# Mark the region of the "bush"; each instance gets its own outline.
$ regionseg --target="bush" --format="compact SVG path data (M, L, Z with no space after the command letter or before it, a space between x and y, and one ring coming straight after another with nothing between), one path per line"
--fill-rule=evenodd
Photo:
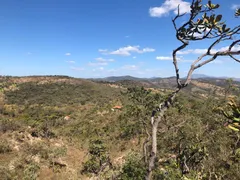
M131 179L136 180L141 180L145 179L146 173L146 169L142 159L141 155L136 153L131 153L127 158L126 162L123 167L120 175L120 179L123 180L127 180Z
M26 180L36 180L38 176L38 173L37 173L40 168L37 164L33 163L31 163L27 165L24 170L24 175L23 179Z
M7 141L1 140L0 143L0 154L3 153L11 152L12 150L10 146Z
M107 166L111 166L110 158L109 158L105 144L100 140L98 138L97 140L93 140L90 145L89 148L90 157L89 160L84 163L83 162L83 166L82 173L88 174L90 173L97 174L104 170L105 167Z
M7 119L0 119L0 132L3 132L4 133L8 131L15 131L19 129L21 128L19 127L21 127L19 123L13 120Z

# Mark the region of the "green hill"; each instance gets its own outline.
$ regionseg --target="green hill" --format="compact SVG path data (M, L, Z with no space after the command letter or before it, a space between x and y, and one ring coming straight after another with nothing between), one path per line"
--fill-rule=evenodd
M170 93L174 86L174 78L166 78L146 80L122 80L114 82L99 82L62 76L37 76L33 77L0 77L0 137L0 170L2 179L66 179L70 177L74 179L89 179L94 176L103 179L129 179L131 173L137 173L140 178L144 174L143 145L147 137L146 131L150 132L150 117L153 109ZM208 178L212 175L208 172L215 173L214 177L222 177L226 179L237 179L240 175L238 170L239 162L237 153L240 147L237 134L223 126L226 120L223 116L215 112L214 108L223 105L225 98L224 91L228 85L222 81L202 80L196 80L184 91L178 95L176 103L167 113L160 125L158 135L159 151L155 179L180 179L182 169L181 164L187 157L187 165L190 171L186 177L195 179L198 175ZM228 92L228 95L239 92L239 84L233 83L238 88ZM120 109L113 108L120 105Z

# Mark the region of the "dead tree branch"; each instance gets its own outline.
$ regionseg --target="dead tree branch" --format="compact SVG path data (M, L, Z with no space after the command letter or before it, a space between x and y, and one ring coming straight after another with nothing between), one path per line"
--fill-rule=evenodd
M151 141L152 144L151 149L150 156L148 160L148 171L146 176L146 180L150 180L152 177L152 171L154 171L157 152L157 137L158 127L159 123L167 110L171 107L176 97L180 90L181 90L190 84L192 75L195 70L213 61L217 58L221 56L227 56L231 57L234 61L240 62L240 60L235 57L235 55L240 55L240 48L233 48L240 43L239 35L240 33L240 25L233 28L229 28L222 19L222 14L216 15L214 10L219 8L220 4L213 4L209 0L207 5L203 5L201 0L192 0L191 6L191 10L188 21L183 24L179 27L177 25L177 20L186 15L186 13L180 15L180 6L178 6L178 14L172 20L173 25L176 32L176 39L181 42L181 45L172 51L173 62L175 70L177 87L168 98L167 100L160 104L156 110L153 110L151 121L152 128ZM202 41L205 40L213 40L213 42L208 46L207 51L197 58L191 65L188 72L187 77L184 81L184 83L181 82L179 70L178 66L178 62L177 53L182 50L189 46L190 42L195 41ZM224 41L232 41L227 50L221 50L213 49ZM233 41L234 37L236 39Z

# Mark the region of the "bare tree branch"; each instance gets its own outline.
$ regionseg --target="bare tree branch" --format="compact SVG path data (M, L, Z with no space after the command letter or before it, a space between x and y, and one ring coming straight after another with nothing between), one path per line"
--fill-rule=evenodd
M152 131L152 135L151 133L152 141L151 139L152 146L149 159L148 172L145 180L150 180L152 176L152 172L155 167L155 163L157 152L157 139L158 125L165 113L172 105L179 91L189 85L191 81L192 73L197 69L213 61L220 56L228 56L235 60L235 61L240 62L234 55L240 55L240 50L232 50L234 46L240 42L239 38L231 43L228 50L219 50L213 49L217 45L224 41L230 41L237 37L233 37L240 34L240 25L237 26L231 29L226 26L225 21L221 22L222 16L221 14L216 16L213 9L217 9L220 6L217 4L215 5L208 1L208 4L204 7L201 0L192 0L191 6L191 10L189 18L187 22L178 27L176 21L180 18L186 15L186 13L180 15L180 6L178 6L178 12L176 16L172 20L173 25L176 32L176 39L180 41L181 45L175 49L172 53L174 67L175 69L177 86L176 90L172 92L169 96L167 100L159 104L159 107L153 111L151 119ZM207 48L207 52L199 56L191 65L188 72L187 77L184 83L181 83L179 70L178 66L178 62L177 53L182 50L186 48L193 41L198 41L207 40L210 39L215 39ZM155 118L155 114L158 116ZM200 35L203 36L196 37Z
M231 50L236 44L240 42L240 38L239 40L235 41L230 45L228 50L231 51ZM231 53L227 54L233 59L238 62L240 63L240 60L234 57L233 54L229 54Z

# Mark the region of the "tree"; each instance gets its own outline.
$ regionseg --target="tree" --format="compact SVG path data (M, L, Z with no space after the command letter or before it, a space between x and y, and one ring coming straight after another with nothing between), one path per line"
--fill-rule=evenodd
M229 120L225 123L225 127L226 126L234 131L240 131L240 104L236 102L236 101L233 97L229 97L229 100L226 106L225 107L221 107L217 109L221 111L220 112Z
M177 86L175 92L174 90L167 100L159 104L159 107L155 110L151 119L152 125L151 146L151 150L150 155L148 161L148 172L146 178L148 180L152 178L152 173L155 167L155 164L157 152L157 137L158 125L167 110L170 108L179 92L190 84L191 80L192 74L195 70L213 61L219 57L223 56L227 56L236 61L240 62L236 55L240 55L240 50L236 48L240 43L240 25L233 27L228 27L226 23L222 20L223 14L216 14L216 10L221 6L218 4L213 4L211 0L210 0L205 4L200 0L192 0L190 8L191 9L190 14L180 14L180 6L178 6L178 12L176 16L172 20L173 25L176 32L176 38L181 44L180 46L173 50L172 54L173 60L176 76L176 82ZM207 51L201 55L194 61L192 63L189 69L187 77L184 81L181 81L179 72L178 63L177 53L182 50L188 47L191 42L203 42L201 41L211 42L207 48ZM224 41L224 45L228 42L228 48L219 50L215 49L217 45L222 45ZM182 24L177 21L183 17L187 17L189 19ZM235 10L235 17L240 17L240 9ZM181 24L180 26L177 24Z

